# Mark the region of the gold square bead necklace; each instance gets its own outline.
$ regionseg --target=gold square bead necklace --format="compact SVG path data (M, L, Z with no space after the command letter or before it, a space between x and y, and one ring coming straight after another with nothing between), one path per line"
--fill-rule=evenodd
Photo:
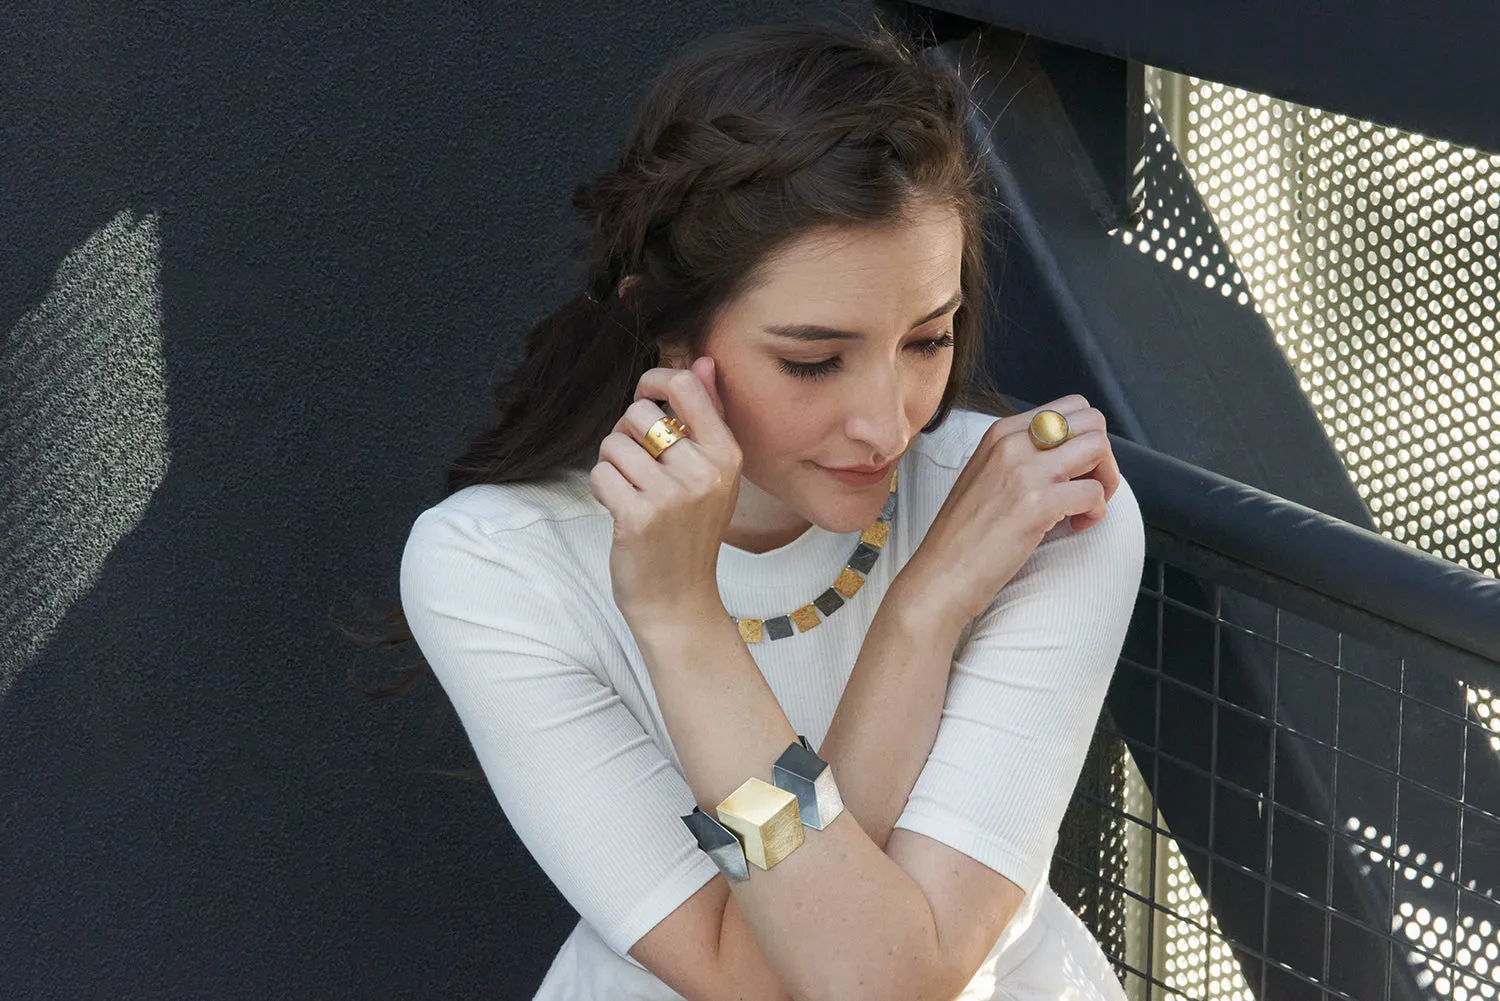
M887 544L890 526L895 513L899 467L893 470L887 498L878 519L862 531L859 543L843 569L831 586L811 602L786 614L767 619L730 617L736 623L743 642L749 644L762 643L765 638L776 640L787 638L797 632L805 632L817 626L859 591L872 567Z

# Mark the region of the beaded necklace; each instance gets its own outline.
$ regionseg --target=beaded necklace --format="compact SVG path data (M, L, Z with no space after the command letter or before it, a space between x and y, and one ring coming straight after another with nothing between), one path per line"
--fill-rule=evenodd
M825 619L857 593L887 543L890 525L896 508L898 469L893 470L887 499L877 520L862 531L860 540L842 571L832 585L811 602L785 614L766 619L732 617L745 644L759 644L766 638L777 640L792 636L794 631L805 632L821 624L820 612Z

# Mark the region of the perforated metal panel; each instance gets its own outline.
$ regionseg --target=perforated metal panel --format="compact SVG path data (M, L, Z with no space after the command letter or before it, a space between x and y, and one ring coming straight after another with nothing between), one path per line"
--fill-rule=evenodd
M1120 233L1125 242L1265 316L1378 526L1390 537L1495 577L1500 571L1500 221L1500 157L1191 77L1148 68L1147 205L1140 228ZM1212 218L1187 218L1173 197L1174 179L1189 177Z
M1500 572L1500 157L1189 77L1147 69L1147 143L1140 169L1145 195L1141 224L1117 235L1125 244L1264 317L1380 530L1394 539L1491 576ZM1388 900L1392 967L1405 964L1426 997L1500 998L1500 922L1492 904L1500 887L1467 877L1496 849L1497 815L1472 801L1458 810L1455 843L1414 841L1391 828L1416 829L1414 819L1367 818L1341 795L1329 832ZM1127 872L1114 888L1128 897L1126 928L1110 948L1133 997L1244 998L1275 995L1270 977L1294 972L1266 955L1264 969L1241 969L1138 769L1147 748L1130 748L1122 795L1107 802L1126 816ZM1459 684L1460 699L1430 737L1467 733L1462 803L1477 772L1500 765L1500 701L1491 691ZM1299 905L1325 908L1323 968L1297 979L1339 997L1340 972L1385 956L1372 927L1349 926L1331 896L1292 892ZM1397 784L1435 764L1423 752L1393 766ZM1434 800L1422 818L1445 818L1454 801ZM1234 940L1241 959L1270 945ZM1405 703L1407 682L1393 686Z

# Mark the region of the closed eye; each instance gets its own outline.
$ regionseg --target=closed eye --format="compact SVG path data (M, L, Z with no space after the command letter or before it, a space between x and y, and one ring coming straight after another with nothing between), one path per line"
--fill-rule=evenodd
M800 363L778 358L778 366L788 374L800 379L817 379L831 374L840 367L841 360L839 356L834 356L828 359L812 363ZM932 357L945 348L953 346L954 338L950 332L933 339L912 342L908 347L917 351L925 357Z

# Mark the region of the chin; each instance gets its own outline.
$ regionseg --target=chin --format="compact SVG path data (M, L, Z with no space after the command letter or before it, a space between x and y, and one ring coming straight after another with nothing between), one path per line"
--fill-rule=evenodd
M831 503L826 499L822 502L820 516L815 516L811 513L804 515L808 520L813 522L826 531L838 534L861 532L877 519L884 505L885 495L881 494L879 503L861 502L859 498L850 497L842 504Z

